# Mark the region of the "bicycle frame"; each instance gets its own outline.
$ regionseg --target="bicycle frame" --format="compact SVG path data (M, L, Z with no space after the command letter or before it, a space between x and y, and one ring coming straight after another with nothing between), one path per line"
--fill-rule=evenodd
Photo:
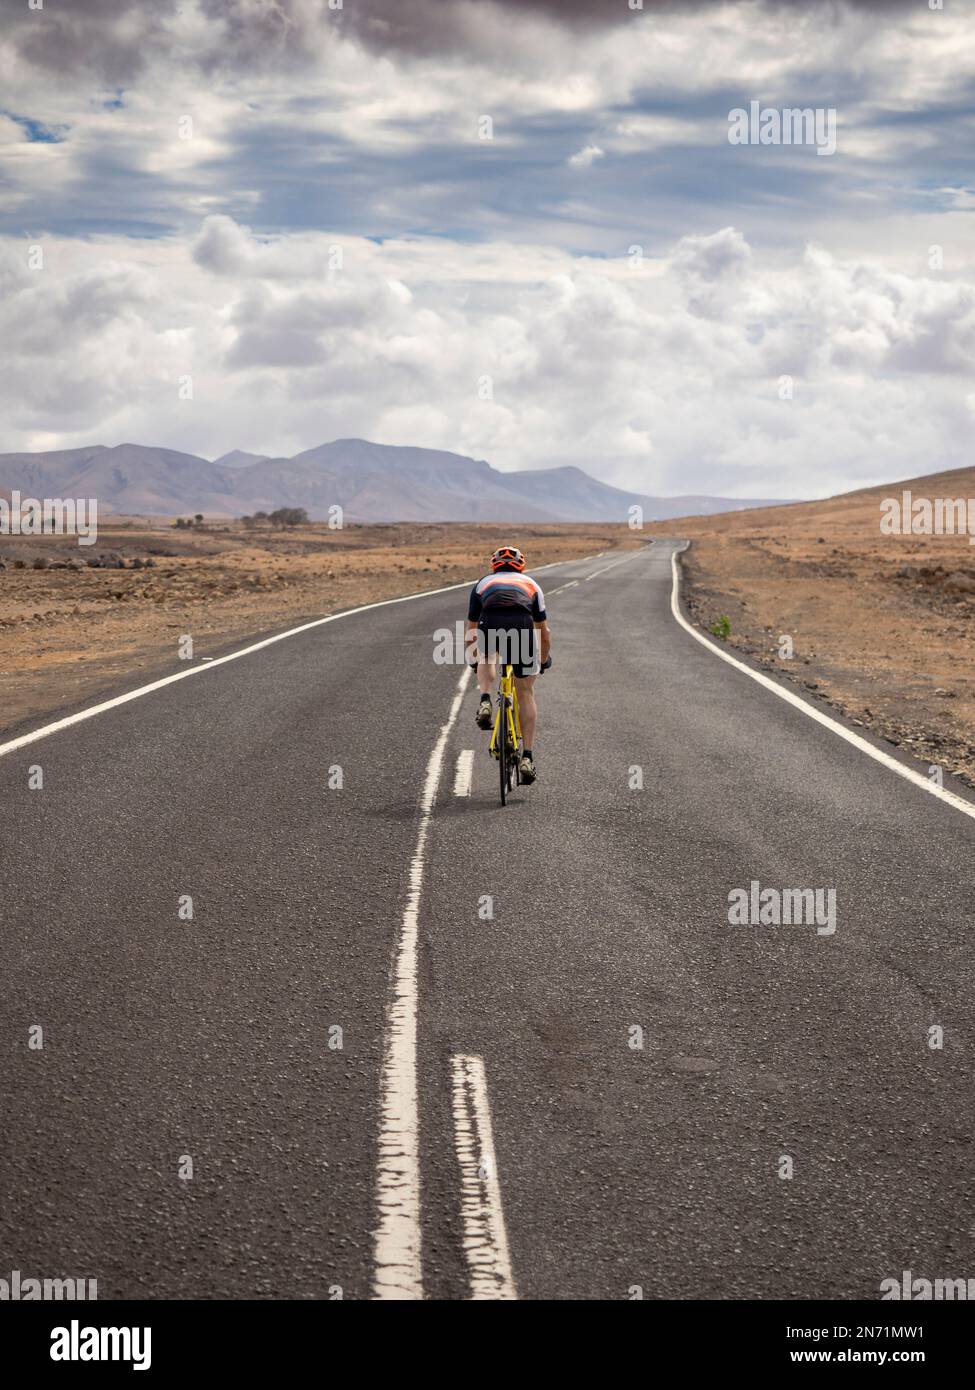
M509 746L513 751L517 749L522 737L517 697L512 667L509 663L501 669L498 688L498 708L489 748L490 755L499 757L499 737L502 725L502 714L507 729Z

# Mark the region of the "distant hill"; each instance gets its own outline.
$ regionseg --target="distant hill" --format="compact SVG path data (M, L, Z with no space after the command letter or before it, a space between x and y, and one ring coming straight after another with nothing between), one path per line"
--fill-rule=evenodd
M415 521L627 521L631 505L642 506L645 521L774 505L775 499L748 500L701 496L661 498L636 494L602 483L577 467L501 472L484 461L440 450L376 444L360 439L336 440L287 458L270 458L235 450L213 462L177 451L125 443L114 447L98 445L62 451L0 455L0 489L41 497L96 497L103 513L168 516L197 513L234 516L286 506L305 507L312 519L326 519L331 505L340 504L348 522Z
M681 533L685 535L742 535L765 532L786 537L810 536L823 539L880 537L881 502L888 497L900 501L905 490L916 499L967 499L975 497L975 467L966 466L863 487L817 500L772 504L767 507L749 506L746 514L689 512L682 519Z
M213 461L216 466L242 467L262 460L268 456L255 454L241 450L232 450Z

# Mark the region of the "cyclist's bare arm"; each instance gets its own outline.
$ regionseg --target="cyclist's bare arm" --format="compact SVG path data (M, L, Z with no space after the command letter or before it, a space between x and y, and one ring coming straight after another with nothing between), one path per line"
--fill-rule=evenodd
M542 622L534 622L534 628L540 633L540 658L543 663L548 660L550 654L551 644L551 636L550 627L547 620Z

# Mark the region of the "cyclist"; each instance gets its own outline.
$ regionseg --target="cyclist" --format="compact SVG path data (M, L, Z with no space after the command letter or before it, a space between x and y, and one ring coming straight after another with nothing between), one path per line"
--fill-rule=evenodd
M480 697L475 718L479 728L488 729L492 726L491 692L497 681L497 660L512 664L524 743L519 770L521 781L529 785L538 777L532 752L537 715L533 689L537 675L551 665L551 637L541 585L525 572L525 556L515 546L501 546L491 557L491 572L480 579L471 591L466 628L467 650L476 642L476 671Z

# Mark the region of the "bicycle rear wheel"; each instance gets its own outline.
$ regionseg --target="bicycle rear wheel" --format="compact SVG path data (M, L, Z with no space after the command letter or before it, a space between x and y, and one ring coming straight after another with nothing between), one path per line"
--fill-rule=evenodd
M507 786L509 793L520 782L518 749L517 742L512 735L512 740L507 742Z
M498 731L498 760L500 779L500 796L502 807L506 804L508 785L508 743L506 721L506 711L503 697L501 697L501 708L500 723Z

